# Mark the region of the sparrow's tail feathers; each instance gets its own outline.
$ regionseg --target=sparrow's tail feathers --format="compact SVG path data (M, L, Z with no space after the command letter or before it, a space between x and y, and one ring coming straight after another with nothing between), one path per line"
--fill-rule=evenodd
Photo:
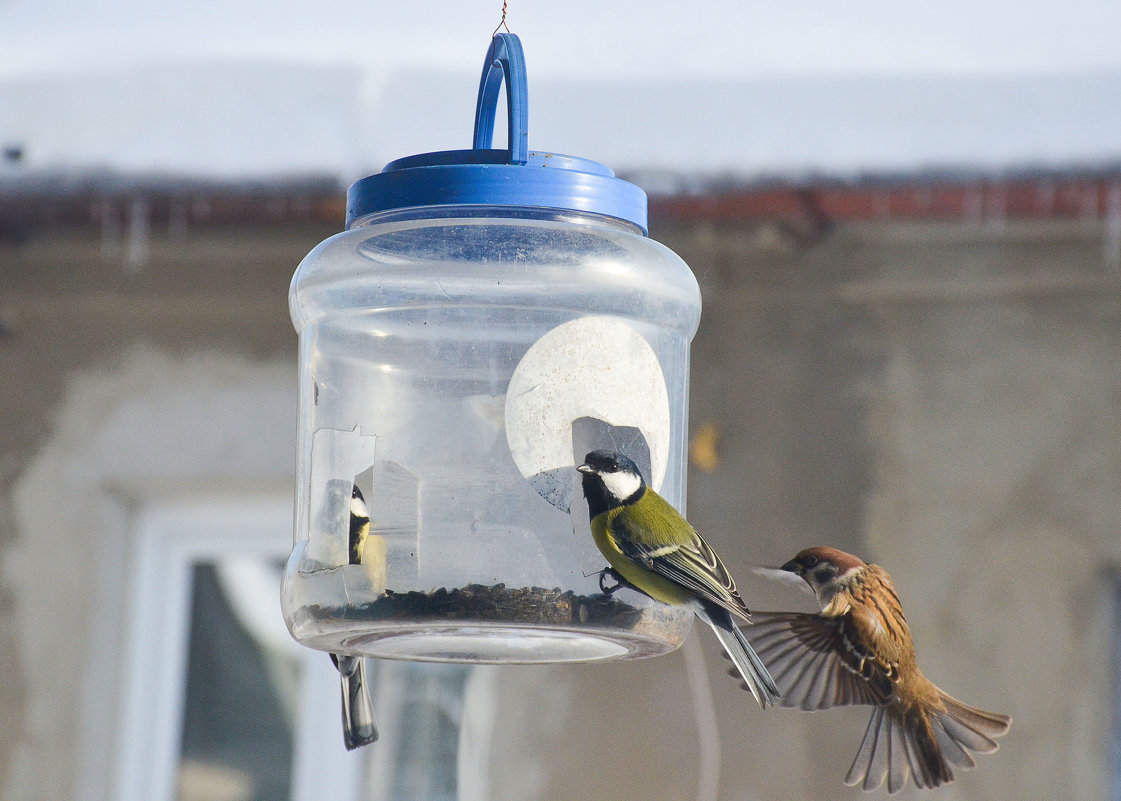
M900 716L881 706L874 709L859 749L845 780L848 786L861 785L864 790L875 790L886 780L889 793L895 794L903 787L909 773L918 788L933 788L952 781L954 767L966 769L976 766L972 753L991 753L998 748L994 739L1009 731L1010 717L997 713L990 713L963 704L941 693L942 709L929 714L918 711Z
M379 736L367 679L365 661L360 657L338 656L331 654L332 658L339 670L342 690L342 718L344 741L347 750L353 750L361 746L375 742Z
M988 754L996 751L998 746L995 739L1007 733L1012 719L1006 714L988 712L962 703L939 691L944 711L934 713L935 734L941 745L944 740L949 740L961 750L967 749L980 754Z
M898 718L884 707L876 707L873 711L858 752L844 780L847 786L860 785L864 791L872 791L881 786L886 779L888 792L893 795L902 789L910 773L917 787L936 787L953 779L952 771L943 759L930 727L922 721L908 721Z
M780 700L780 693L771 675L746 638L735 624L727 610L708 610L701 615L717 635L727 655L732 661L747 687L763 709L775 704Z
M861 785L865 791L877 790L886 779L889 793L895 794L904 786L908 775L913 772L918 776L922 766L914 759L915 752L908 741L907 731L901 722L888 713L884 707L875 707L857 754L844 780L847 786Z

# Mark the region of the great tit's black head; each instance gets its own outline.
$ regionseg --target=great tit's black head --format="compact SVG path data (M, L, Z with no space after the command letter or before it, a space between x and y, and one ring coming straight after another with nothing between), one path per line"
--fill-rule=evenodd
M621 453L598 449L587 454L583 463L576 468L583 474L582 483L585 496L588 500L590 513L593 518L601 512L636 500L640 497L645 487L645 482L636 464L628 457Z
M627 473L641 478L641 474L636 464L628 457L622 453L605 450L597 450L589 453L585 456L584 463L577 468L581 472L586 474L591 473L605 474L612 473Z
M834 548L823 546L816 546L799 552L789 561L783 565L781 569L799 575L820 596L822 592L831 590L851 577L861 568L866 566L865 562L854 556Z

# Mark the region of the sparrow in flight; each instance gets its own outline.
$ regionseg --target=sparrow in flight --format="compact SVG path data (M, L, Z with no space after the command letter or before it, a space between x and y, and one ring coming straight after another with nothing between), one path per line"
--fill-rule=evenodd
M954 780L953 768L971 768L976 764L971 752L985 754L998 750L995 739L1007 733L1011 720L1007 715L980 710L955 700L930 682L918 668L912 636L890 575L880 567L833 548L815 547L803 550L779 569L763 569L758 572L787 579L801 578L819 601L821 614L756 612L744 633L778 684L782 705L812 711L845 705L868 705L874 707L863 739L844 783L873 791L886 781L889 793L899 792L910 775L919 788L933 788Z

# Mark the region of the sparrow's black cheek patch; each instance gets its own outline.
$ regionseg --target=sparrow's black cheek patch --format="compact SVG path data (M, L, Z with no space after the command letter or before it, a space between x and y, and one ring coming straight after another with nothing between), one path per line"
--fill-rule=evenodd
M829 582L833 577L832 571L829 566L822 566L813 572L814 577L817 584L823 585Z

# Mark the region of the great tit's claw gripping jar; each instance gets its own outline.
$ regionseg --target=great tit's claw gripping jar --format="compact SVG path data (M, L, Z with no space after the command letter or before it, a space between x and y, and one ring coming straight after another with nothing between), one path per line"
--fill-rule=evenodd
M608 447L635 458L650 485L680 509L684 501L689 347L699 321L700 297L695 277L678 255L646 237L646 195L604 166L584 159L528 150L525 66L518 38L500 33L491 42L480 85L473 149L404 157L349 188L347 229L319 244L299 265L291 284L290 308L300 342L298 449L294 546L283 580L282 604L291 634L307 646L336 653L417 660L510 663L598 660L652 656L677 648L691 627L692 611L662 605L631 589L604 594L599 573L606 565L594 545L575 467L590 450ZM509 115L509 146L491 149L495 111L504 79Z

